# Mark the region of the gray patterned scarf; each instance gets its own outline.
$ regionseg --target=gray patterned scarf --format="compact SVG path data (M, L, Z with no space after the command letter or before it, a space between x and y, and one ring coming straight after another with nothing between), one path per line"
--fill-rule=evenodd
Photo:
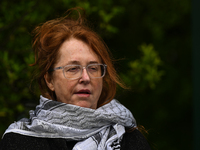
M113 100L109 103L95 110L89 108L85 108L73 105L50 100L40 96L40 104L37 106L35 111L31 110L30 113L30 119L25 118L21 120L10 125L4 134L11 132L13 132L28 136L50 138L63 138L67 140L74 140L78 141L72 150L83 150L87 149L94 150L107 150L120 149L120 142L125 132L125 127L129 128L136 127L136 122L130 111L117 101Z

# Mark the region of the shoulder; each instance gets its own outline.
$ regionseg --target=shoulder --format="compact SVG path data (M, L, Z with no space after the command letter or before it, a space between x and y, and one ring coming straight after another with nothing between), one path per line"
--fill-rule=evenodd
M3 150L37 150L49 150L64 149L68 150L70 148L68 148L65 140L64 139L60 139L42 138L34 137L23 135L22 135L15 133L6 133L3 138L0 142L0 149Z
M126 149L133 150L151 150L151 149L146 139L139 130L138 131L137 129L129 133L127 131L124 135L121 143L121 149L124 150L128 150Z
M6 133L1 141L0 145L0 149L5 150L21 150L30 149L28 150L39 149L37 150L47 149L47 150L49 149L48 140L47 140L44 138L39 138L28 136L22 135L15 133L7 133L7 135Z

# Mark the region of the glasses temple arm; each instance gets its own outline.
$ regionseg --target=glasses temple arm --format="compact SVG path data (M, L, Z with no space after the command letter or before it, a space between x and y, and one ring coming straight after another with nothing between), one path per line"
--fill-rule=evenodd
M63 67L59 67L55 68L52 68L47 71L50 72L57 70L62 69L63 69Z

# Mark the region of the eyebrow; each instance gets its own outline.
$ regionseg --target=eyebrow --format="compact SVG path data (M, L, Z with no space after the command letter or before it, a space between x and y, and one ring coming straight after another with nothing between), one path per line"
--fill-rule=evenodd
M70 61L64 65L70 65L74 64L78 65L82 64L78 61ZM87 64L96 64L100 62L95 61L91 61Z
M78 61L70 61L65 64L66 65L76 64L79 65L81 63Z

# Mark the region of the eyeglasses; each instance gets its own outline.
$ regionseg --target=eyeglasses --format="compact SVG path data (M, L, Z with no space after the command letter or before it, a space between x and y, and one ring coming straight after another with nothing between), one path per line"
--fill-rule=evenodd
M59 67L51 69L47 72L49 72L61 69L63 70L63 74L66 79L71 79L69 80L76 79L77 79L81 77L83 70L83 69L87 69L86 70L90 78L101 78L105 76L107 65L105 64L90 64L85 67L84 67L80 65L67 65L63 67Z

